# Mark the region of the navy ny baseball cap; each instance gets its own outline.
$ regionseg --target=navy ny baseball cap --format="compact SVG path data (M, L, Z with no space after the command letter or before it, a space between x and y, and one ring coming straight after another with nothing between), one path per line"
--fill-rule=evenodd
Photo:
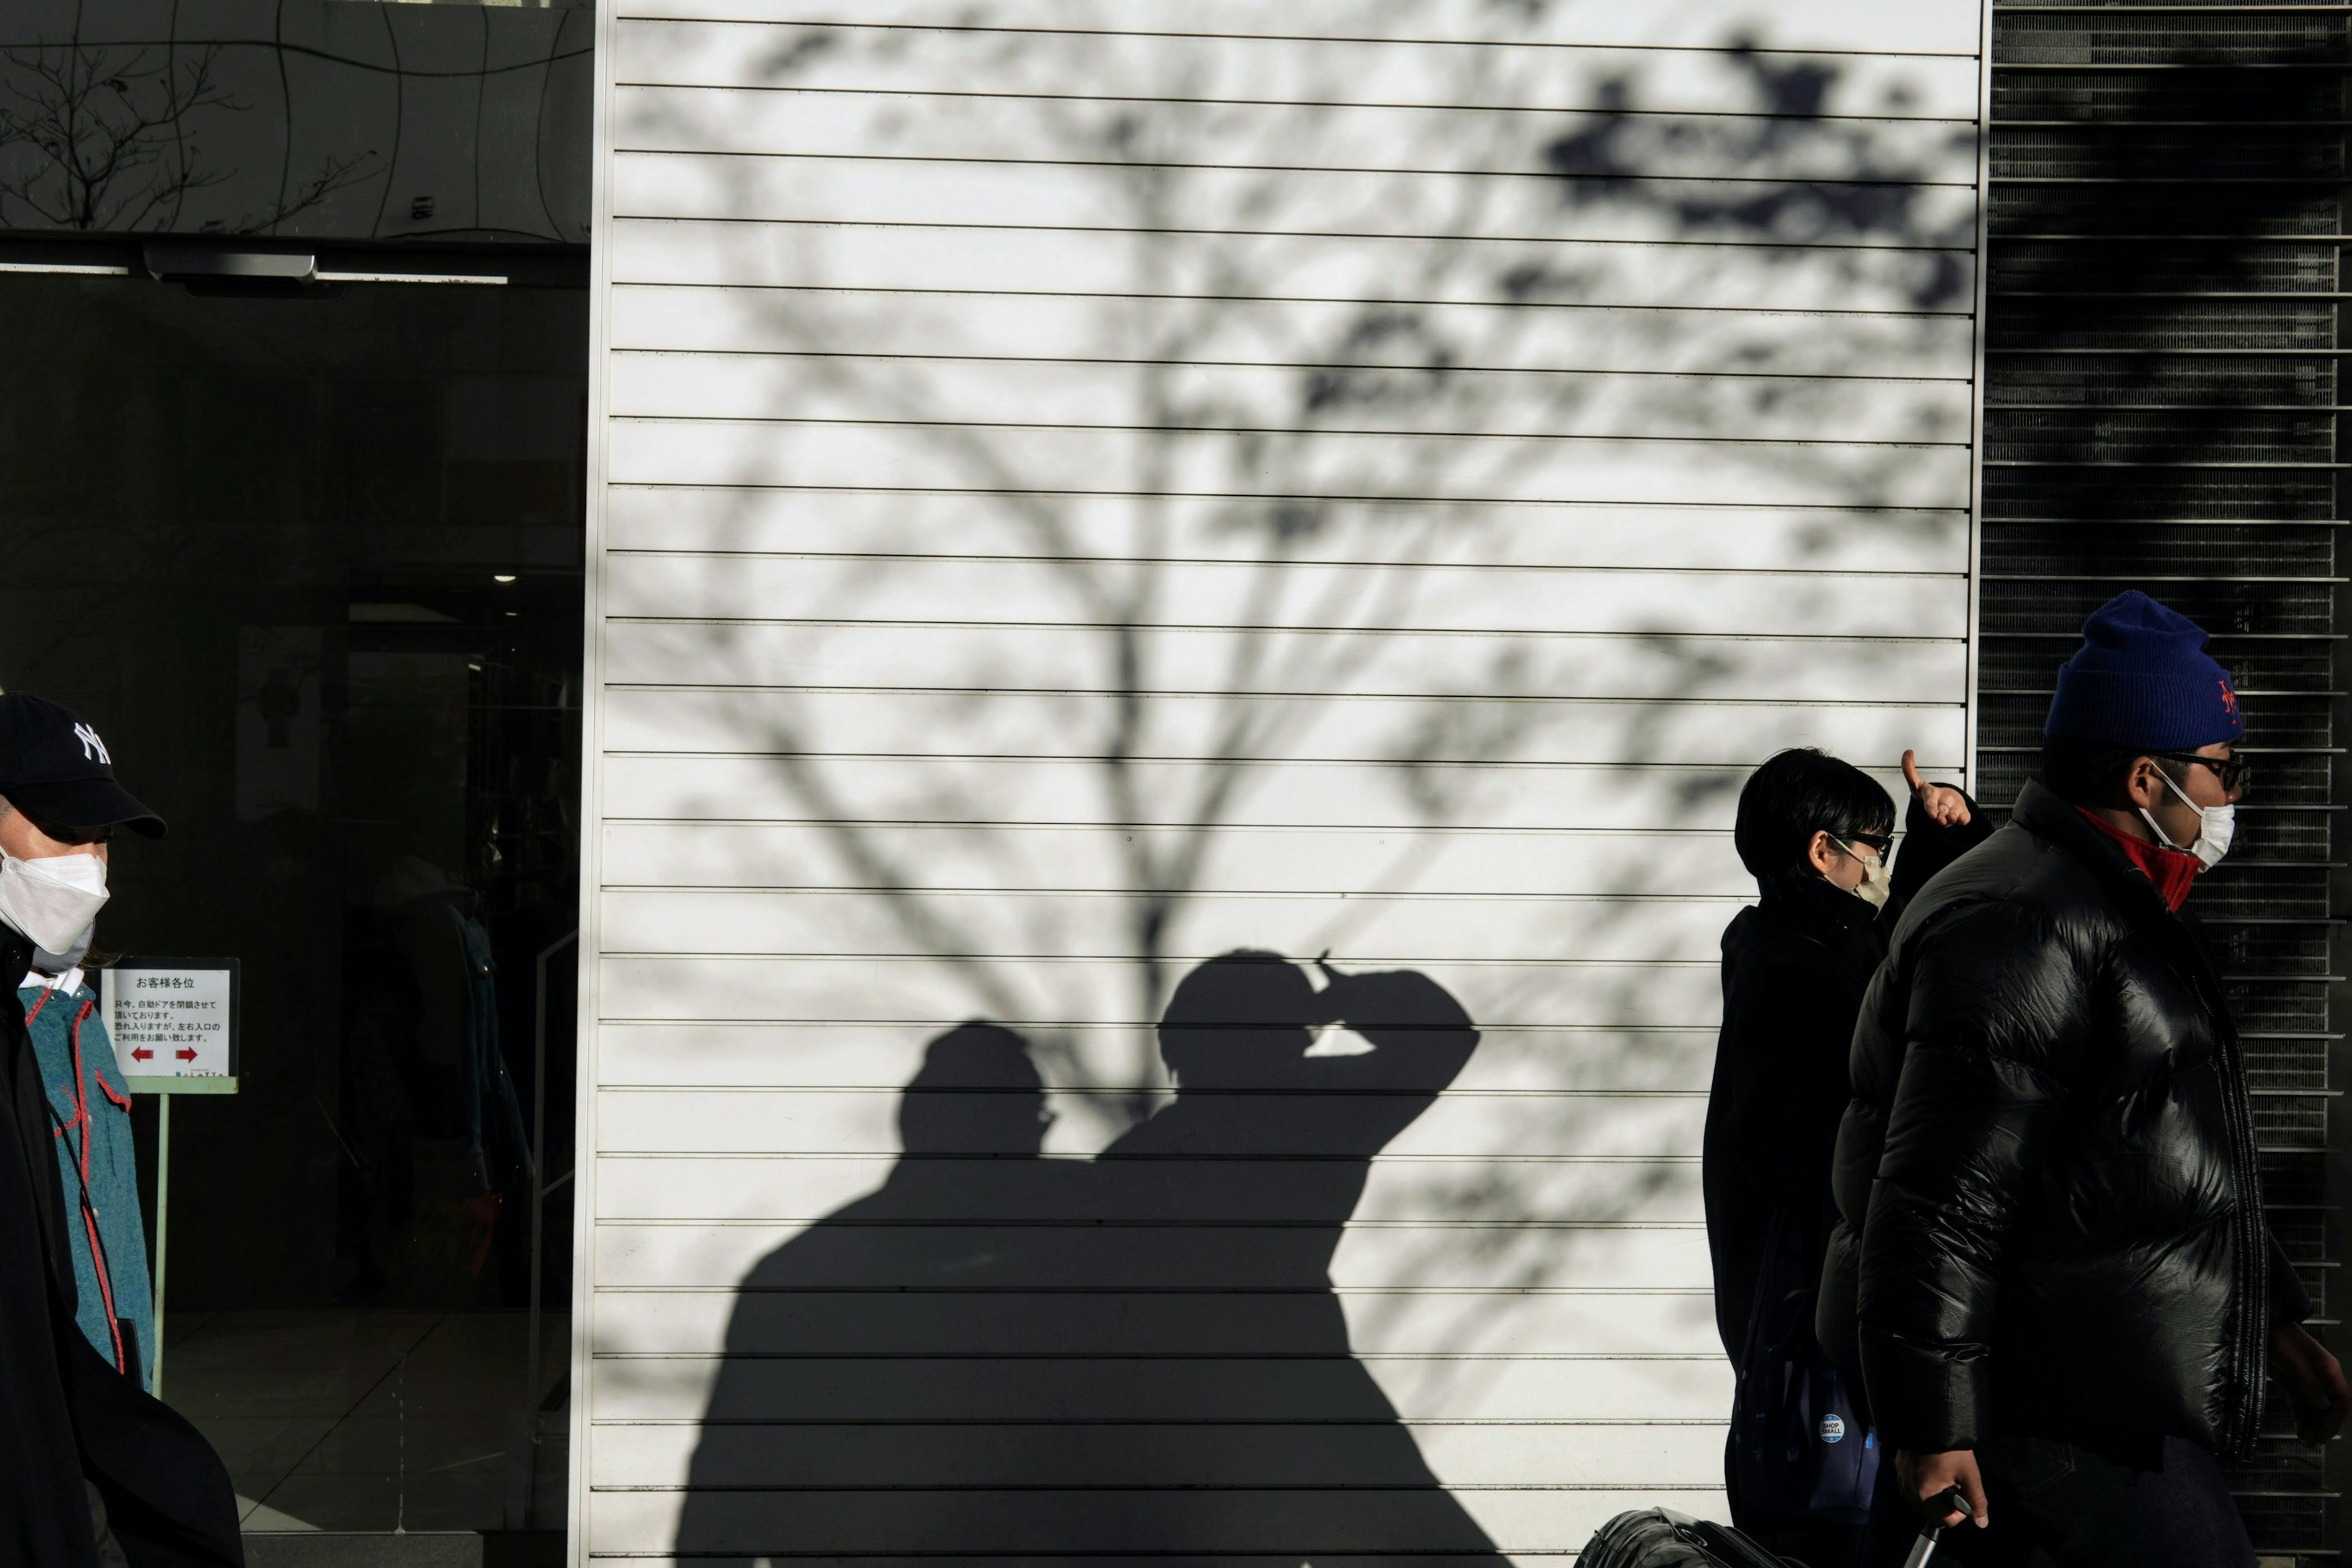
M31 695L0 694L0 795L35 817L81 832L121 825L151 839L162 837L167 828L163 820L116 782L109 750L96 730L61 705Z

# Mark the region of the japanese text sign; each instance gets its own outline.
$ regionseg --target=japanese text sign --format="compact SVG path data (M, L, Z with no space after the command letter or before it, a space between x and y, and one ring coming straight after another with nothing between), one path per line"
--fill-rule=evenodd
M239 965L236 959L184 959L139 957L126 959L102 973L105 1017L121 1070L127 1079L233 1079L236 1071L236 1036Z

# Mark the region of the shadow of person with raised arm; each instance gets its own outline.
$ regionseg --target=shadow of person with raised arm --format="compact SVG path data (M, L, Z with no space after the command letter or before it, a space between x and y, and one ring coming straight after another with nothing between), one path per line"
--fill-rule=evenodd
M1202 963L1178 984L1158 1028L1161 1054L1178 1084L1177 1099L1114 1142L1095 1163L1105 1267L1124 1289L1171 1292L1160 1310L1133 1314L1123 1337L1132 1371L1101 1409L1132 1473L1158 1478L1160 1489L1135 1500L1134 1539L1168 1553L1276 1555L1291 1562L1343 1553L1355 1563L1425 1553L1501 1562L1487 1536L1434 1477L1385 1394L1356 1358L1328 1271L1344 1228L1364 1191L1372 1158L1427 1109L1466 1063L1479 1038L1463 1007L1435 982L1413 971L1337 975L1318 993L1302 970L1272 952L1237 951ZM1308 1056L1318 1025L1338 1024L1371 1047L1357 1054Z
M1344 1553L1354 1568L1433 1554L1499 1562L1486 1536L1437 1481L1388 1399L1352 1353L1328 1266L1378 1152L1427 1108L1466 1062L1478 1036L1454 999L1417 973L1338 976L1322 991L1277 954L1239 952L1202 963L1178 985L1159 1029L1178 1096L1091 1163L1039 1157L1046 1119L1040 1079L1019 1035L970 1024L934 1039L899 1105L903 1155L879 1190L823 1218L758 1263L740 1286L691 1468L676 1547L679 1558L907 1557L1101 1561L1135 1556L1297 1563ZM1351 1029L1371 1049L1353 1056L1307 1056L1317 1026Z
M675 1545L679 1557L773 1557L881 1551L923 1554L965 1551L977 1523L968 1512L974 1490L1034 1483L1035 1453L1006 1424L1046 1407L1018 1353L1053 1350L1060 1337L1030 1294L1081 1208L1085 1163L1040 1158L1049 1117L1040 1077L1020 1034L974 1022L934 1038L898 1107L902 1154L880 1188L825 1216L760 1260L739 1286L718 1374L698 1436Z

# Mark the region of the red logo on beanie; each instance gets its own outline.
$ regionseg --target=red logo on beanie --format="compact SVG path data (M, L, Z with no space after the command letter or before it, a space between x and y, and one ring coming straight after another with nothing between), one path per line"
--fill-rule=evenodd
M2222 701L2225 711L2234 716L2237 710L2234 694L2228 680L2224 679L2218 682L2221 689Z

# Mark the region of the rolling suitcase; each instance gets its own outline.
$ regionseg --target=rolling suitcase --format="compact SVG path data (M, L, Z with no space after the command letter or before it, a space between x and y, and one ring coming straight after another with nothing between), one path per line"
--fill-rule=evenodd
M1689 1517L1662 1507L1622 1512L1603 1524L1590 1540L1578 1559L1578 1568L1789 1568L1793 1560L1780 1558L1731 1527Z
M1594 1533L1578 1558L1578 1568L1803 1568L1793 1560L1777 1556L1735 1529L1711 1521L1697 1520L1662 1507L1627 1511L1612 1518ZM1928 1568L1944 1532L1940 1526L1931 1522L1921 1529L1903 1568ZM1957 1486L1942 1499L1948 1511L1967 1511Z

